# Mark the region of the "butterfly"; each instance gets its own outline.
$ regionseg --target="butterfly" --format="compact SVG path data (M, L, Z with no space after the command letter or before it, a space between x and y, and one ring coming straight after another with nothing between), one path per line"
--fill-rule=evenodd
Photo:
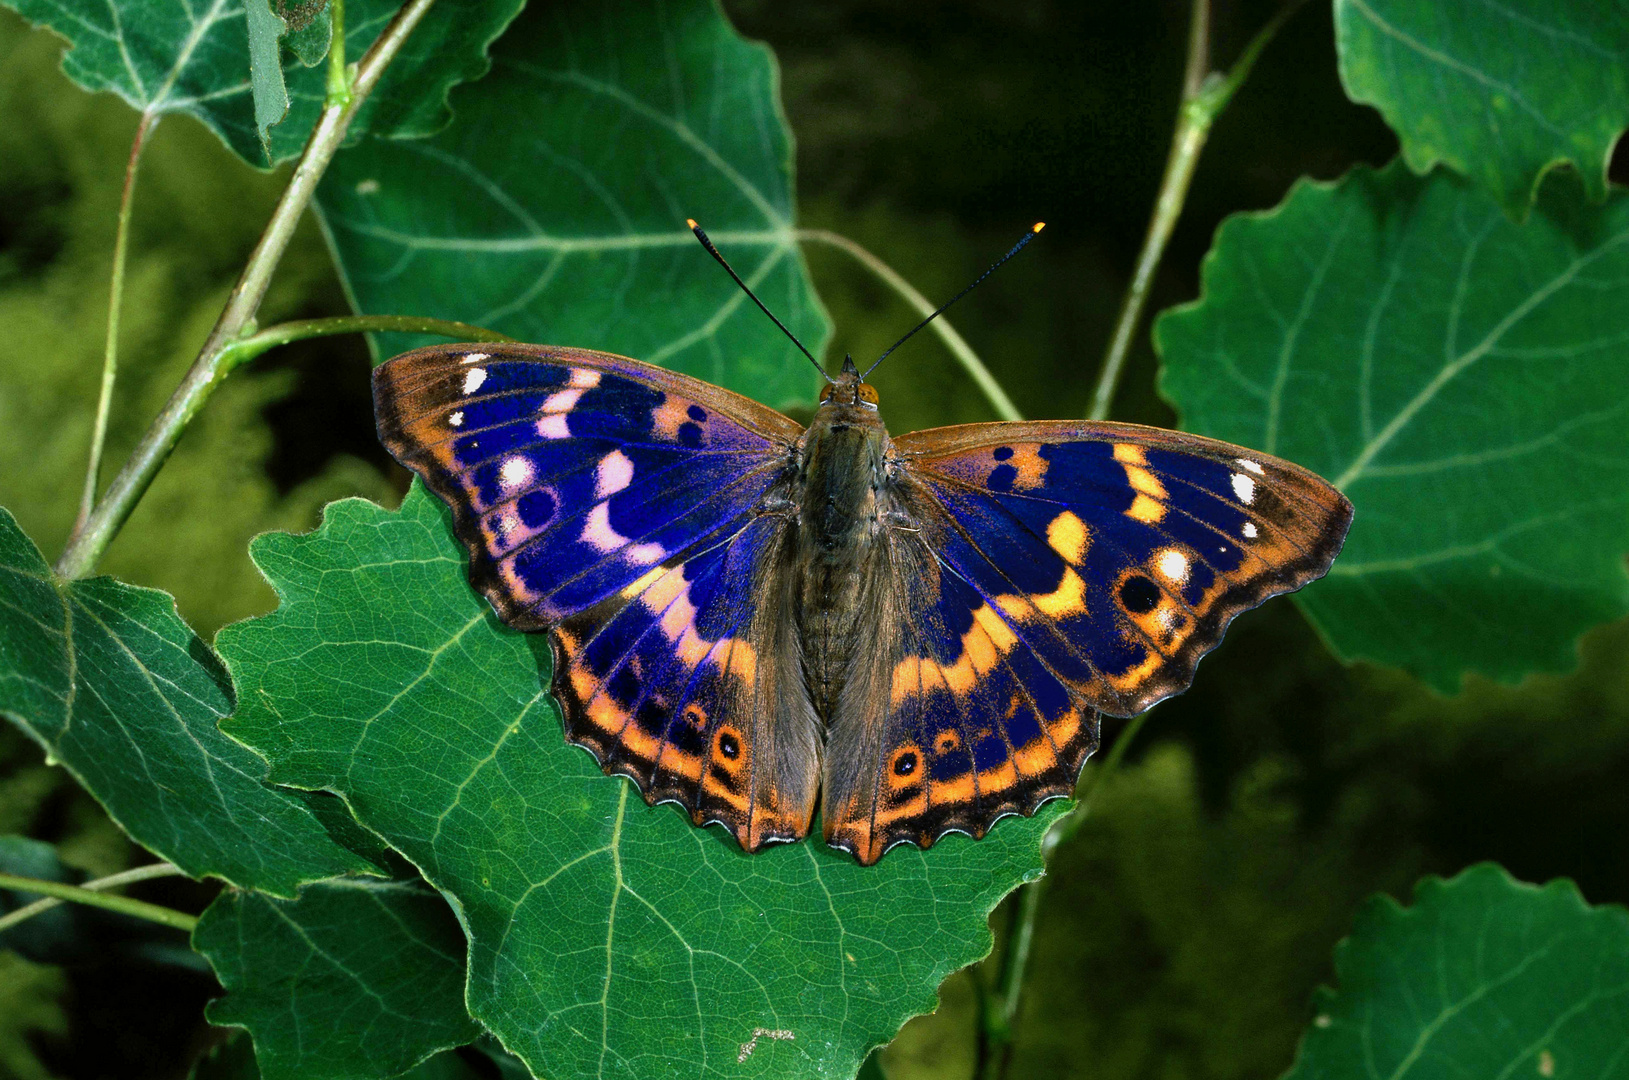
M720 386L621 356L575 348L482 344L427 347L392 358L374 371L375 414L382 443L450 507L455 534L469 551L469 580L511 628L549 633L566 738L591 752L607 774L630 777L649 803L678 803L697 826L722 823L746 851L807 837L819 806L825 841L869 865L900 842L926 847L950 831L983 837L997 819L1071 793L1084 761L1098 747L1100 714L1128 717L1185 688L1234 615L1323 575L1340 549L1353 513L1349 501L1315 474L1283 460L1200 436L1122 423L1069 421L979 423L888 436L875 390L848 359L807 426Z

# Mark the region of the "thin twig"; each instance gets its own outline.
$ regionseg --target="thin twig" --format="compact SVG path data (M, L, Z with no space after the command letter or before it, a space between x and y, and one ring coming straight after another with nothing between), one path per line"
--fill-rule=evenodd
M932 313L936 307L913 287L896 271L862 246L848 237L824 229L796 229L793 234L799 241L821 243L843 250L869 269L924 317ZM1020 420L1023 416L972 348L944 316L930 324L986 397L998 417L1004 420Z
M141 881L170 876L179 876L185 873L172 863L160 862L135 868L81 883L79 888L98 892ZM0 916L0 933L34 916L61 905L66 901L52 897L47 897Z
M492 330L456 321L412 316L375 316L363 315L292 321L274 325L237 341L227 348L231 358L224 362L234 368L277 346L305 339L361 332L392 332L433 334L458 340L490 343L513 342L517 339Z
M100 891L87 887L0 873L0 889L34 893L118 912L189 932L197 925L197 917L166 907ZM18 912L35 906L29 905Z
M433 0L408 0L357 65L349 102L325 107L286 189L215 326L183 380L82 527L74 532L56 566L58 575L77 579L91 573L193 418L226 374L222 360L229 358L229 349L250 327L268 286L324 171L341 144L352 119Z
M1283 24L1301 6L1302 0L1296 0L1280 10L1254 37L1226 76L1208 73L1209 0L1194 0L1184 91L1162 181L1144 241L1106 351L1087 419L1107 420L1133 340L1140 325L1155 273L1183 208L1196 166L1214 121L1248 75L1261 52Z
M117 349L134 186L140 157L148 136L156 123L157 115L143 111L133 139L124 178L117 220L111 275L102 378L90 445L86 477L75 528L80 528L92 511L95 503L117 369Z

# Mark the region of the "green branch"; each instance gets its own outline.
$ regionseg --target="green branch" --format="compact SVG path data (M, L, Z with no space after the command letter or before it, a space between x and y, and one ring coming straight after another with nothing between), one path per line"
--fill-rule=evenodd
M1227 75L1208 73L1208 0L1195 0L1193 11L1183 96L1162 181L1142 248L1103 359L1099 379L1086 417L1091 420L1107 420L1132 342L1141 322L1155 273L1180 215L1201 153L1213 123L1247 77L1259 55L1288 18L1302 5L1298 0L1283 8L1256 34Z
M343 0L330 0L330 20L331 26L329 60L329 66L327 75L325 107L347 107L350 103L352 92L352 75L345 63L345 29Z
M111 277L102 378L92 434L85 482L75 528L80 528L93 510L99 485L100 472L117 369L117 348L134 187L140 155L158 117L149 112L143 112L136 130L127 163L117 219Z
M277 346L312 338L364 332L394 332L435 334L456 340L495 343L517 340L499 332L456 321L410 316L344 316L282 323L257 332L228 346L220 360L223 375Z
M124 871L82 883L79 888L98 892L145 880L169 876L179 876L185 873L172 863L160 862ZM19 908L0 917L0 932L60 905L66 901L48 897Z
M214 327L191 368L88 518L71 536L55 570L64 578L79 578L91 573L190 423L226 375L232 348L248 333L274 273L325 170L342 143L350 123L433 0L408 0L356 67L348 101L328 104L314 129L286 189ZM343 49L343 37L338 37L330 47Z
M101 891L118 884L181 873L172 864L160 863L82 885L73 885L0 873L0 889L39 894L59 901L67 901L98 907L176 928L190 933L198 921L197 917L165 907ZM48 900L26 905L0 919L0 932L54 905Z
M925 319L936 307L905 280L900 274L858 243L840 234L820 229L797 229L793 236L800 241L822 243L843 250L865 266L897 293ZM983 393L1001 420L1021 420L1023 416L969 344L953 327L946 317L941 316L930 325Z

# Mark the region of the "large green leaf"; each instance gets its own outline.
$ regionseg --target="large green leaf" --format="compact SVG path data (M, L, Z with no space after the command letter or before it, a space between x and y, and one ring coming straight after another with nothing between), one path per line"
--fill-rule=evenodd
M193 936L194 946L208 958L228 994L210 1003L207 1016L215 1024L244 1027L252 1034L260 1073L269 1080L365 1080L399 1075L440 1050L468 1043L481 1033L463 1007L465 941L447 902L421 883L344 878L304 886L297 899L286 900L251 891L227 890L205 911Z
M268 533L251 552L283 600L277 613L226 628L218 644L240 684L242 707L227 729L271 758L276 782L339 792L363 822L411 859L457 906L470 938L468 1001L472 1013L542 1076L852 1076L869 1048L887 1040L908 1016L931 1009L938 982L989 949L988 912L1005 892L1040 870L1039 837L1066 804L1054 801L1033 819L1003 821L982 842L950 836L927 852L902 847L868 868L816 841L779 846L749 857L720 831L697 829L671 807L648 808L626 780L605 778L584 751L565 742L549 695L546 639L505 629L470 587L442 505L416 485L396 514L359 499L332 504L319 531L304 537ZM744 1064L736 1056L759 1028L793 1033L790 1040L762 1038Z
M1353 933L1335 951L1339 990L1320 992L1316 1016L1286 1080L1369 1077L1418 1080L1476 1077L1608 1078L1629 1076L1629 913L1619 906L1590 908L1571 881L1557 880L1541 888L1515 881L1498 865L1483 863L1446 882L1432 876L1419 882L1413 907L1405 909L1386 896L1377 897L1360 911Z
M112 90L146 116L187 113L201 121L248 162L268 163L257 129L251 86L247 22L243 0L199 0L195 3L122 0L86 4L80 0L4 0L28 19L61 35L73 46L62 61L65 73L88 91ZM444 126L451 115L445 98L453 84L480 77L487 69L486 48L518 10L523 0L439 0L423 19L355 119L349 133L353 139L367 132L394 137L422 137ZM287 67L288 114L268 134L271 163L298 155L319 114L326 94L325 68ZM401 5L399 0L352 0L346 6L347 58L361 57Z
M1376 106L1400 137L1404 159L1419 173L1442 161L1492 191L1512 217L1525 218L1543 174L1555 164L1574 164L1594 199L1606 197L1608 161L1617 138L1629 123L1629 0L1518 0L1500 5L1478 0L1334 0L1341 79L1352 99Z
M0 711L43 747L51 760L66 767L134 839L196 877L215 876L239 885L291 896L300 883L373 866L334 841L300 799L264 785L265 762L221 733L215 725L233 706L229 679L214 656L179 617L168 594L104 578L65 582L55 577L37 549L6 511L0 508Z
M829 332L792 233L791 139L779 106L773 56L736 35L711 0L683 0L657 5L621 0L573 0L538 5L521 17L493 50L494 72L456 95L457 119L441 136L415 143L368 140L333 163L318 197L354 301L363 312L433 315L493 327L525 340L614 351L691 373L773 404L812 404L813 372L796 351L709 258L685 226L686 216L699 220L765 302L818 354ZM383 339L386 354L422 341L394 334Z
M262 1072L256 1060L254 1048L247 1033L239 1032L225 1042L218 1044L194 1065L187 1080L261 1080ZM477 1068L464 1061L456 1050L437 1054L402 1075L403 1080L483 1080L491 1076L491 1070ZM315 1079L318 1074L307 1074Z
M1629 612L1629 529L1629 331L1629 196L1588 206L1575 182L1551 182L1526 225L1516 226L1479 189L1440 170L1422 180L1396 164L1379 173L1363 169L1332 185L1300 183L1277 210L1226 220L1204 267L1202 299L1161 317L1155 336L1165 364L1161 386L1189 429L1285 456L1327 476L1351 498L1357 511L1349 541L1328 577L1299 595L1303 605L1340 654L1406 666L1442 689L1453 689L1466 669L1513 681L1532 669L1570 667L1579 631Z

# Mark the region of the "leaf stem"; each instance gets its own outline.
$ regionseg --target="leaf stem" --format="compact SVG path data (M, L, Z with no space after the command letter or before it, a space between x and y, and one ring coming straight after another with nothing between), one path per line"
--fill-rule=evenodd
M1184 205L1197 163L1213 123L1248 75L1258 57L1287 19L1297 11L1304 0L1291 0L1254 36L1227 75L1209 72L1209 0L1194 0L1183 94L1161 184L1145 238L1106 351L1087 419L1107 420L1130 348L1141 321L1155 273Z
M157 118L153 113L144 111L136 129L127 163L117 219L110 286L103 368L98 404L91 439L86 477L76 524L76 529L89 517L95 503L117 369L118 339L134 187L140 155Z
M171 863L158 863L77 885L0 873L0 889L40 894L50 898L26 905L0 918L0 932L63 901L69 901L114 911L190 932L198 922L197 917L173 909L101 891L123 884L159 877L181 875L181 871Z
M185 873L172 863L161 862L131 869L82 883L79 887L94 891L101 891L140 881L169 876L179 876ZM66 901L48 897L19 908L0 917L0 932L37 915L60 905Z
M930 315L936 307L890 266L852 239L837 233L821 229L795 229L792 235L801 242L823 243L846 252L875 274L924 317ZM999 418L1006 420L1021 420L1023 416L966 340L955 330L946 317L942 316L930 324L986 397Z
M345 29L343 0L330 0L330 12L331 28L329 62L326 84L326 107L344 107L349 104L352 91L351 79L345 63Z
M77 579L91 573L193 418L228 372L222 361L230 359L230 347L252 330L254 317L280 261L324 171L339 148L352 119L433 0L407 0L357 66L348 102L328 104L312 133L286 189L210 335L183 380L81 528L75 530L56 566L58 575Z
M413 316L346 316L294 321L275 325L238 340L227 347L222 358L223 374L275 347L304 339L362 332L397 332L434 334L462 341L491 342L512 342L517 340L499 332L455 321Z

